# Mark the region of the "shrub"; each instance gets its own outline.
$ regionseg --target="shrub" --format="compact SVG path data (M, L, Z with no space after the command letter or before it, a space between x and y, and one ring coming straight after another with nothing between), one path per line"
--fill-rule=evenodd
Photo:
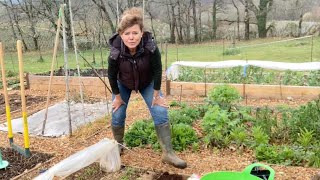
M225 56L232 55L236 55L241 53L240 48L230 48L226 49L223 53L223 55L227 55Z

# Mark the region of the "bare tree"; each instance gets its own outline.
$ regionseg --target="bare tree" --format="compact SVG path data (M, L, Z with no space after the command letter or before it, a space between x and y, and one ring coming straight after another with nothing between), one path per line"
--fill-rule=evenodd
M167 6L168 16L170 20L169 27L170 25L170 43L174 43L176 40L175 34L176 22L175 9L176 3L171 0L167 0ZM170 15L171 13L171 17Z
M115 33L116 31L115 25L114 24L108 11L107 12L107 8L103 0L90 0L100 9L101 9L105 16L106 20L108 23L112 32Z
M240 0L240 2L242 2L244 4L247 4L248 9L252 11L254 13L257 20L258 29L258 33L260 38L265 38L267 35L268 30L272 27L271 24L268 28L267 25L267 16L269 12L270 12L273 5L273 0L258 0L258 5L255 5L253 1L253 0ZM245 1L245 3L243 2Z
M0 1L0 5L1 4L6 7L8 13L10 17L11 24L13 24L15 26L20 37L19 37L23 44L25 50L28 51L28 47L26 43L26 41L23 34L23 31L20 25L20 20L21 18L19 17L20 13L18 8L13 4L12 0L9 0L9 2L5 1ZM15 34L15 31L12 32Z
M22 1L18 1L18 4L16 5L19 5L21 10L26 14L27 20L29 25L30 25L29 29L30 29L31 34L28 35L32 38L34 46L34 50L39 51L40 51L39 42L39 36L40 36L38 32L36 32L36 25L39 18L38 19L37 14L33 7L34 7L32 0L26 0ZM40 58L42 59L42 57L40 54Z

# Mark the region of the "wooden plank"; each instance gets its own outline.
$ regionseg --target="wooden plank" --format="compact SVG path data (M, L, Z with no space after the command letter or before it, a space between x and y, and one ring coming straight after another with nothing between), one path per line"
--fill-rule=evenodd
M98 77L81 77L81 79L83 87L85 93L90 94L105 93L105 86L102 82ZM35 90L48 90L49 81L50 77L48 76L43 76L29 75L29 77L30 89ZM66 88L64 76L54 76L52 80L52 84L51 89L53 91L65 91ZM71 77L70 76L69 81L70 90L75 91L79 91L79 81L78 77ZM105 80L107 84L109 84L108 79L107 77ZM106 94L110 94L108 90Z
M249 98L269 98L274 99L289 98L312 99L317 98L320 94L320 87L298 86L271 85L246 84L245 85L241 84L228 84L231 86L235 87L242 96L245 90L245 95ZM203 83L181 82L174 82L170 81L170 95L180 95L181 87L182 85L182 95L196 95L203 96L207 93L213 88L218 85L221 85L221 83L206 83L208 84Z

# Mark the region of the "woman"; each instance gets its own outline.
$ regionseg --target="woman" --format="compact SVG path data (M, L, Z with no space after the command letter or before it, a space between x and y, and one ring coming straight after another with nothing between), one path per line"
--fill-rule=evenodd
M121 144L123 143L125 121L126 115L126 111L132 90L140 93L145 101L153 118L158 139L160 143L163 152L162 161L179 168L184 168L187 166L186 162L182 160L174 153L171 142L171 138L170 125L168 121L168 108L160 90L161 84L162 67L161 60L161 55L158 48L152 38L151 33L142 30L144 28L141 8L131 8L124 12L118 27L118 32L110 38L109 43L111 47L110 54L108 60L108 76L113 95L112 96L112 130L115 140ZM121 147L120 152L124 151Z

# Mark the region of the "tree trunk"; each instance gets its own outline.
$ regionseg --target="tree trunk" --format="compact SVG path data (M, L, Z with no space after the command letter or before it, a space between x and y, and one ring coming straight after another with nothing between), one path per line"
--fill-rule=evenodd
M156 32L154 28L153 17L150 12L149 14L151 22L151 27L153 34L153 36L156 42L157 42Z
M171 25L170 30L170 43L175 43L176 41L175 33L176 23L175 15L174 10L175 8L172 4L171 6L171 14L172 12L171 16L170 27Z
M202 27L201 29L202 25L201 14L202 13L201 8L201 1L199 1L199 14L198 18L200 19L198 19L199 25L199 34L198 39L201 43L202 39L202 37L201 39L202 35Z
M216 39L217 23L217 18L216 20L217 12L217 0L213 0L212 13L212 39L216 40L214 39Z
M178 24L177 29L178 39L179 43L182 43L183 42L183 38L182 31L183 30L182 23L182 17L181 17L182 15L181 6L179 1L177 1L178 9Z
M186 17L186 43L189 44L191 43L191 34L190 30L191 32L190 17L190 10L188 7Z
M245 0L245 18L244 16L245 20L244 18L245 28L245 40L249 40L250 38L250 20L249 15L248 4L247 0Z
M196 8L196 4L195 0L191 0L191 2L193 13L193 18L194 34L194 41L197 42L199 41L198 37L198 33L197 18Z
M266 13L262 13L262 14L257 16L258 26L259 39L260 38L265 38L267 35L267 27L266 29L267 18Z
M246 6L254 13L257 20L258 32L260 38L265 38L267 35L267 33L271 26L269 28L265 27L267 26L267 16L270 11L273 4L273 0L259 0L259 6L257 7L253 2L253 0L245 0L245 6Z
M239 9L235 3L234 0L232 0L233 5L236 9L237 17L237 38L239 42L240 40L240 16Z
M301 37L302 33L302 26L303 18L303 14L301 13L300 15L298 27L298 37Z

